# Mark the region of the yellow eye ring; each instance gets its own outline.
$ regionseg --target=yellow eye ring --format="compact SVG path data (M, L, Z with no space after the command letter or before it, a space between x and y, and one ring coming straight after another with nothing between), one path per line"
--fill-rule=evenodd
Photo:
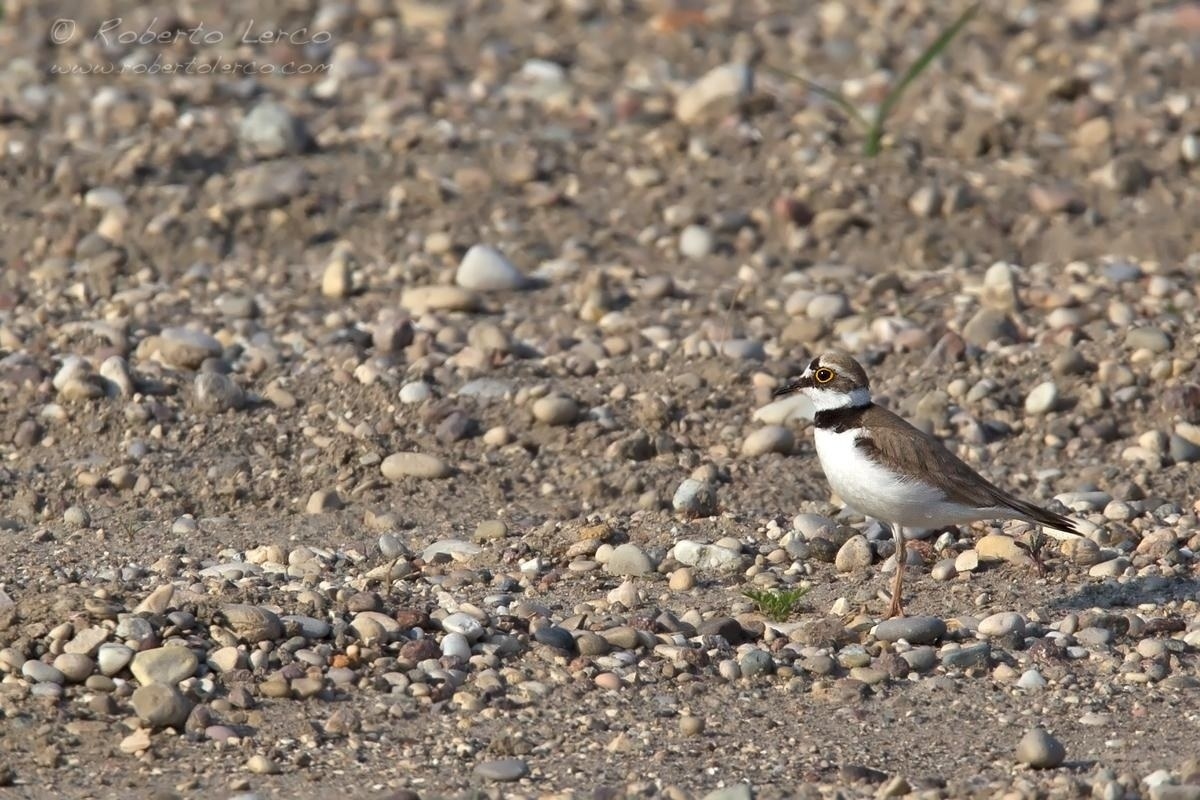
M814 372L814 379L819 384L824 384L833 380L836 374L830 369L821 367Z

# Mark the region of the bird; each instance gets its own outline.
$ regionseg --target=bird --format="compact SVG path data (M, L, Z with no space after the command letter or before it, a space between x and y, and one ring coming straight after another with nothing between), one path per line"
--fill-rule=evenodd
M903 617L903 573L906 560L904 528L941 528L980 520L1019 519L1041 526L1055 539L1070 539L1083 535L1075 520L1022 500L990 483L934 438L873 401L868 376L863 367L849 354L834 350L815 356L799 377L772 392L775 398L800 393L813 402L815 447L823 471L832 489L849 507L891 529L897 557L888 617Z

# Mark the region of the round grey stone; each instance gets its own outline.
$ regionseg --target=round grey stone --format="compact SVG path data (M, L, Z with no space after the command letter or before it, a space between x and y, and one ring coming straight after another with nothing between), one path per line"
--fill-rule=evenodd
M579 413L578 404L571 398L560 395L548 395L535 401L532 407L533 416L540 422L553 426L568 425L575 421Z
M691 259L701 259L710 255L715 247L715 240L713 235L706 227L699 225L689 225L682 230L679 240L679 249L682 256Z
M429 384L423 381L412 381L403 385L399 392L399 401L406 404L413 404L422 402L432 397L433 393Z
M436 456L413 452L398 452L387 456L383 461L380 468L383 476L390 481L397 481L407 477L411 477L423 479L438 479L448 477L451 472L450 466L442 459Z
M937 659L937 655L934 648L927 646L918 646L901 654L901 658L906 662L913 671L921 673L929 671L935 666Z
M1055 410L1059 401L1059 391L1057 385L1052 381L1045 381L1034 388L1027 396L1024 405L1025 413L1031 415L1041 415Z
M995 638L1011 635L1023 637L1025 632L1026 624L1024 617L1020 614L1015 612L1000 612L988 616L981 620L978 627L978 632L984 636Z
M164 328L158 338L158 351L169 364L188 369L198 369L206 359L221 356L222 348L219 341L208 334L188 328L178 327Z
M716 493L712 486L706 482L691 478L687 478L681 482L672 499L672 505L675 511L701 517L713 515L716 511Z
M24 662L21 668L21 673L23 677L35 683L51 683L60 685L66 682L66 676L58 669L50 665L35 659L31 659Z
M614 548L605 566L606 571L612 574L620 576L643 576L651 573L654 568L650 559L642 549L631 543L624 543Z
M939 655L943 665L952 668L964 668L987 665L991 654L991 647L986 641L978 644L967 646L954 650L944 652Z
M245 392L229 375L209 372L204 372L196 376L193 388L193 404L199 410L212 414L219 414L239 409L245 404Z
M969 344L982 348L994 341L998 341L1011 343L1017 341L1019 335L1015 325L1003 311L989 308L981 308L965 325L962 332L963 339Z
M515 758L502 758L493 760L481 762L475 766L474 773L479 777L489 780L500 782L509 782L518 780L529 773L529 766L523 759Z
M1045 688L1047 684L1046 680L1037 669L1031 668L1023 672L1016 682L1017 687L1029 691L1035 691Z
M394 558L405 557L409 555L409 550L400 539L393 534L385 534L380 537L378 542L381 554L386 558Z
M311 140L301 119L292 114L287 108L272 100L264 100L256 105L241 121L238 132L240 143L250 155L261 158L275 158L283 156L301 154L309 147Z
M1144 349L1154 353L1163 353L1171 349L1172 341L1169 335L1157 328L1146 326L1132 328L1125 336L1125 342L1128 347L1135 349Z
M69 683L82 683L92 674L96 666L94 660L85 654L75 653L62 653L54 659L53 666L63 674Z
M1066 749L1061 743L1042 728L1038 727L1032 729L1025 734L1017 745L1015 754L1018 762L1025 764L1036 769L1056 768L1063 763L1066 757Z
M755 457L771 453L781 453L785 454L791 452L794 446L794 435L790 429L774 425L761 428L751 433L744 439L741 450L743 455L750 457Z
M805 315L813 320L832 321L848 315L851 310L850 302L845 295L838 293L822 293L814 296L810 299L805 308Z
M567 653L574 653L576 649L575 639L570 632L560 626L548 625L537 630L534 634L534 640Z
M274 641L283 637L283 624L275 613L268 609L247 604L228 604L222 607L222 613L230 630L244 642L251 644L256 644L262 641Z
M116 643L105 643L99 647L96 657L97 663L102 674L110 677L119 673L129 664L135 653L133 649L124 644Z
M90 526L90 516L86 510L80 506L76 505L72 505L65 510L63 516L63 520L66 525L75 528L86 528Z
M775 669L775 661L769 652L759 649L752 649L744 654L738 662L742 675L748 678L760 675L773 673Z
M485 632L483 625L474 617L465 613L460 612L449 615L442 621L442 628L449 633L457 633L463 636L469 641L474 642L481 638Z
M160 683L174 685L194 675L200 660L190 648L179 646L169 646L140 651L134 656L129 669L140 684Z
M442 652L444 656L458 658L464 661L469 660L471 655L471 647L467 637L460 633L448 633L444 637L441 643Z
M192 708L192 704L176 687L160 683L153 683L138 688L133 692L131 703L136 714L143 723L154 728L170 727L178 729L182 728Z
M912 644L927 644L935 642L942 638L946 633L947 629L945 622L939 618L931 616L912 616L895 618L883 621L875 628L874 635L877 640L888 642L895 642L902 639Z
M456 284L466 289L484 292L518 290L528 285L528 279L499 251L487 245L479 244L473 246L467 251L459 265L456 275Z
M850 572L865 569L871 565L873 556L871 546L866 537L860 534L850 537L839 549L835 558L835 568L840 572Z

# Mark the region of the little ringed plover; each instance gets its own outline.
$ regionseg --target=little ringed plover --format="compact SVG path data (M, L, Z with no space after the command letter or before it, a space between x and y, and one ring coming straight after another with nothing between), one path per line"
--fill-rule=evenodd
M903 528L939 528L978 520L1021 519L1044 527L1052 537L1066 539L1081 535L1075 523L1066 517L1021 500L988 482L939 442L890 411L873 403L867 375L861 365L847 354L833 351L814 358L799 378L774 392L775 397L801 392L814 404L815 448L829 484L849 507L890 527L896 546L896 568L888 616L902 616L903 567L907 558Z

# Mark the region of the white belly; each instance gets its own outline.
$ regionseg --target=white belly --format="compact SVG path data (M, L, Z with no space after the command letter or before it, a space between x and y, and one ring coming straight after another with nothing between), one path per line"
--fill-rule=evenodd
M978 511L945 501L940 490L917 481L900 479L893 473L865 457L854 445L859 433L853 430L840 433L819 429L815 431L816 450L823 470L832 488L843 501L855 511L883 522L905 527L936 528L989 517L990 513Z

